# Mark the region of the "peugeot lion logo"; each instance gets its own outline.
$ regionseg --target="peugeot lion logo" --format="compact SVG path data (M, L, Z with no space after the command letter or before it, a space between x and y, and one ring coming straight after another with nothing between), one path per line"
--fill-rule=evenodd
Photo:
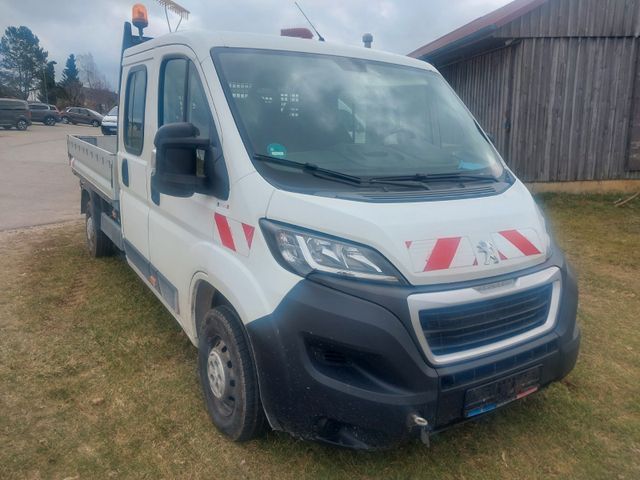
M487 242L483 240L478 243L477 248L479 252L484 254L484 265L496 264L500 261L496 250L494 246L491 242Z

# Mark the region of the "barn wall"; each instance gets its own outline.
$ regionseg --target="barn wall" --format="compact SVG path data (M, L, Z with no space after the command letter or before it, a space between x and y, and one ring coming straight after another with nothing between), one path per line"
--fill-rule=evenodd
M497 31L496 36L510 38L547 37L609 37L636 36L640 35L640 2L636 0L550 0L539 7L507 24Z
M441 71L486 130L496 136L496 146L508 163L521 178L528 181L562 181L640 178L640 171L630 171L636 157L629 157L629 148L640 158L640 88L637 76L638 38L595 38L528 38L518 40L508 47L444 67ZM634 131L629 127L636 118ZM637 99L631 101L635 90Z
M508 93L511 89L510 83L511 73L514 56L511 49L501 49L439 70L466 104L486 131L495 137L496 145L501 152L508 148L508 117L510 97Z

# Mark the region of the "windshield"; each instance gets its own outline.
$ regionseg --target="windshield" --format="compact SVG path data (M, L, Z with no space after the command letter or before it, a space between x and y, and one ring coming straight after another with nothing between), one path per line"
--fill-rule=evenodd
M235 119L250 154L257 158L263 155L299 162L363 178L410 175L471 175L497 177L504 171L498 156L466 108L439 74L432 71L386 63L335 56L260 50L225 48L214 50L214 59ZM269 162L269 170L287 169L284 165Z
M109 116L117 116L118 114L118 108L119 107L115 106L106 114Z

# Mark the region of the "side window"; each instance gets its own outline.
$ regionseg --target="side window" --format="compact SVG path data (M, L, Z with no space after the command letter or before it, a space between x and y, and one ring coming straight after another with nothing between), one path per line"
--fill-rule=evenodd
M192 62L183 58L176 58L165 61L161 73L161 81L162 89L160 102L159 125L181 122L189 122L193 124L199 129L200 137L210 137L211 133L212 122L208 103L197 70Z
M130 72L127 80L126 89L126 97L124 123L124 143L126 150L130 153L138 155L142 152L144 140L144 123L146 88L146 69L140 68Z
M162 100L161 117L159 123L161 125L172 123L183 122L185 117L184 111L185 101L186 99L187 59L172 59L165 62L163 70L162 87Z
M193 63L189 61L188 82L188 107L186 113L186 120L194 125L199 129L201 137L210 137L211 118L207 100L199 77L196 69Z

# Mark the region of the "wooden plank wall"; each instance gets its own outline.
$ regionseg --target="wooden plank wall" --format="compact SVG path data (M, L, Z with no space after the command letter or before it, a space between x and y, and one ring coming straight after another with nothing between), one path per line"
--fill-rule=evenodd
M627 29L639 24L629 12L638 13L640 0L600 0L596 3L615 3L604 22L599 22L586 8L576 13L577 0L552 0L542 7L529 13L510 27L512 32L526 33L529 37L515 38L510 46L443 67L441 71L486 130L496 136L496 146L508 163L523 180L541 182L640 178L640 42L635 36L559 36L547 39L542 33L587 33L610 32L613 26ZM581 5L589 4L602 13L593 0L578 0ZM566 15L579 17L566 22Z
M640 35L640 3L636 0L550 0L539 7L507 24L496 32L496 37L517 38L540 37L609 37L636 36Z
M449 82L487 132L495 137L496 145L501 152L505 151L508 146L508 129L506 124L508 120L510 81L510 74L512 66L513 55L510 49L501 49L494 52L443 68L441 72Z

